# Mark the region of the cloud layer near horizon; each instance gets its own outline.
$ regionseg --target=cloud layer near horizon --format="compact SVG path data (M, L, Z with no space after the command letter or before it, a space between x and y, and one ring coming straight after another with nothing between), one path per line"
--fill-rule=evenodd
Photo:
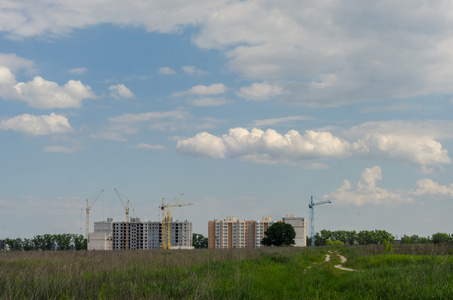
M404 161L416 165L438 165L451 163L447 150L443 149L441 144L430 137L424 136L417 137L412 135L408 136L391 134L367 134L356 141L351 142L336 136L329 132L308 130L302 136L297 130L291 130L282 135L271 128L265 131L255 128L250 131L244 128L234 128L220 137L212 135L206 132L202 132L191 138L179 140L177 144L177 149L184 153L215 158L236 158L258 162L271 163L284 163L314 159L346 157L371 157L388 160Z

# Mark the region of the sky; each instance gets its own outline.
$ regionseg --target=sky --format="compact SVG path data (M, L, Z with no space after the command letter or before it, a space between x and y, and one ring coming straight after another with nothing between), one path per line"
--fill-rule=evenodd
M399 238L404 234L426 236L439 232L453 233L453 170L450 152L453 148L453 3L447 0L431 1L353 1L179 0L128 1L110 0L1 0L0 10L0 238L28 238L47 233L85 233L86 199L90 204L90 232L94 221L125 219L125 210L114 190L118 190L124 201L130 200L131 216L154 221L161 219L159 206L163 200L173 202L183 193L180 202L194 205L174 208L173 219L193 222L193 232L207 235L208 221L234 216L242 220L259 220L266 215L278 220L290 213L305 218L310 225L309 201L312 195L316 202L331 200L331 204L315 206L315 230L386 230Z

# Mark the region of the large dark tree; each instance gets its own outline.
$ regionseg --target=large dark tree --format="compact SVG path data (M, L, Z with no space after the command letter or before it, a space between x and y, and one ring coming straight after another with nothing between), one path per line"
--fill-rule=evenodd
M294 229L292 225L287 223L277 222L270 226L265 233L265 237L262 239L261 243L266 246L270 246L295 245L295 238L296 234Z
M193 244L194 248L208 248L208 238L203 236L203 235L195 233L193 233Z

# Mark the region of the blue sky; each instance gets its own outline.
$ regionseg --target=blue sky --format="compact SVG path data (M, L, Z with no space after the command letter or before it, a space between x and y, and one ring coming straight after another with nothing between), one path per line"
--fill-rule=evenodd
M195 205L175 209L174 219L193 221L194 232L207 234L207 221L229 217L260 220L264 215L279 219L289 213L310 219L308 205L311 194L319 201L329 198L333 203L316 207L316 230L365 230L384 229L398 236L405 234L430 235L437 232L452 232L453 187L451 156L453 130L452 109L453 79L453 6L450 1L408 1L364 3L360 1L234 1L219 0L161 1L22 1L4 0L0 5L0 238L29 237L46 233L85 233L83 209L87 198L92 202L101 190L106 190L91 209L90 222L107 218L124 219L124 210L113 189L117 188L132 203L133 215L145 220L159 220L161 198L173 201L183 192L181 202Z

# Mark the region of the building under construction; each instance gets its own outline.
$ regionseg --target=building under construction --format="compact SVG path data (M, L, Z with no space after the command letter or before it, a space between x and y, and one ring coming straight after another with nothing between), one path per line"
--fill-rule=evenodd
M147 221L143 222L138 218L131 218L129 222L115 222L112 218L108 218L107 221L94 222L94 232L89 234L88 250L122 250L126 249L135 250L148 250L161 249L163 241L162 236L162 223L155 221ZM175 221L172 220L165 225L170 224L170 229L171 249L192 249L192 223L187 221ZM166 234L168 228L163 232ZM165 240L166 245L169 242Z
M224 220L219 220L209 221L208 228L208 248L258 248L263 247L261 244L261 240L265 237L265 233L269 227L278 221L272 221L272 217L263 217L261 221L247 220L240 221L235 217L228 217ZM291 224L293 226L296 233L295 244L296 247L302 247L306 246L306 221L301 217L297 217L294 215L287 215L283 220L283 222Z

